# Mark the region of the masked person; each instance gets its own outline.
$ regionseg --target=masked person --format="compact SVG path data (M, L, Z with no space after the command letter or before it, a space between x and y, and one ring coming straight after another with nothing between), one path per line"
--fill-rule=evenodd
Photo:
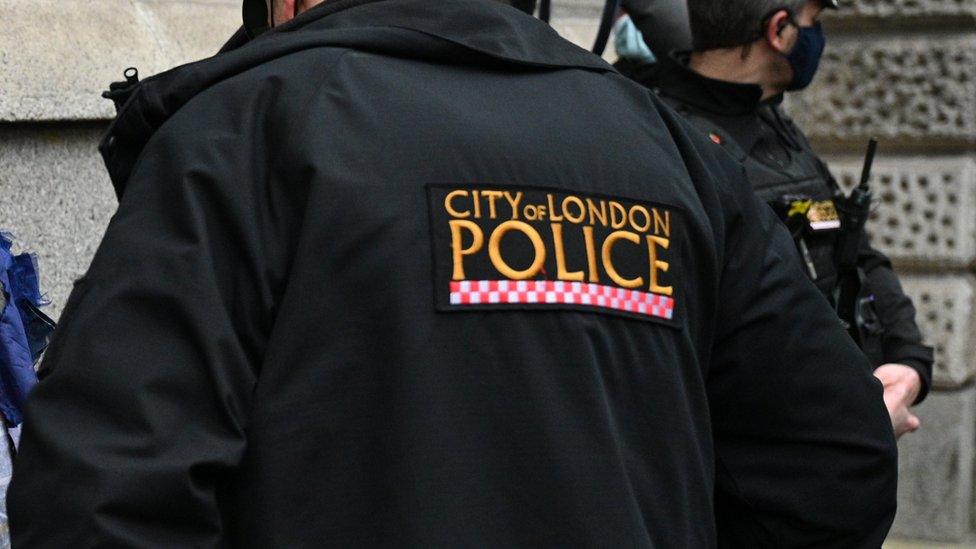
M635 64L652 64L656 62L656 58L647 43L641 32L635 25L632 19L628 15L624 14L614 23L613 30L615 49L619 59L625 59Z
M686 0L621 0L621 8L633 22L633 29L628 28L624 29L629 34L635 31L641 35L655 57L663 57L676 50L686 50L690 48L691 38Z
M804 135L781 109L783 93L802 90L812 82L825 46L825 35L818 20L824 8L836 9L835 1L805 0L688 0L694 50L689 54L675 53L650 69L625 62L617 67L640 82L658 91L663 99L741 163L758 197L776 207L790 225L808 275L836 307L838 296L838 246L842 228L835 203L841 192L825 164L813 151ZM915 308L904 293L888 258L865 243L858 254L857 266L865 279L859 305L864 307L862 345L886 388L885 398L897 436L916 429L920 422L908 409L924 398L930 385L933 357L931 348L924 345L915 321Z
M877 380L812 283L793 284L802 274L787 232L749 188L738 165L640 87L527 14L495 0L338 0L321 3L274 3L273 30L206 60L112 91L123 106L102 147L121 202L91 266L70 298L45 364L47 375L30 397L25 432L9 496L14 547L632 546L677 547L828 545L878 547L895 512L896 449Z

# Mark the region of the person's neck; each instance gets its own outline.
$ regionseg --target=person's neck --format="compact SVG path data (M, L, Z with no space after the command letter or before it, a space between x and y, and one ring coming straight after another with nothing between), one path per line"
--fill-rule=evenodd
M762 72L756 64L748 61L748 57L744 58L742 47L732 49L712 50L701 52L692 52L689 62L689 68L698 74L711 79L742 84L751 84L760 86L763 92L761 100L765 101L779 94L781 90L773 89L763 83Z

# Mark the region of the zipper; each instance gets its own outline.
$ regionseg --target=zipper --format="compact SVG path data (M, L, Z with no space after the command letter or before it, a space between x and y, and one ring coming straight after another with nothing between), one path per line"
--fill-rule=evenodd
M111 83L108 91L102 92L102 98L112 100L118 114L139 86L140 82L138 69L134 67L129 67L123 72L124 80Z

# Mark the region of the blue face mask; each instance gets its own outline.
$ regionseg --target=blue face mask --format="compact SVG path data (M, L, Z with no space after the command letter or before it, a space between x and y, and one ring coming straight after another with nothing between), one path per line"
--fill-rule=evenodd
M641 32L635 25L630 17L624 16L617 21L614 27L614 31L616 35L615 42L616 52L620 58L637 62L643 64L651 64L656 62L656 58L647 45Z
M826 38L821 25L819 22L810 27L798 27L799 32L797 43L786 57L793 70L794 76L788 90L792 91L804 89L811 83L817 71L826 43Z

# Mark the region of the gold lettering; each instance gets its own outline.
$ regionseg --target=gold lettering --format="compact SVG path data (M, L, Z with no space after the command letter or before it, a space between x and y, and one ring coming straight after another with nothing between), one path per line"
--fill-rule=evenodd
M584 236L587 255L589 278L589 282L594 283L599 283L599 274L597 266L597 256L595 247L594 232L594 228L590 226L583 227Z
M510 193L507 190L503 195L510 205L512 210L512 219L518 220L519 215L518 212L518 208L520 203L523 198L523 192L518 192L515 197L512 197Z
M668 272L670 266L668 262L658 261L657 245L666 250L669 248L669 240L661 237L648 235L647 240L649 252L650 264L650 284L649 291L656 294L671 296L673 295L673 286L659 286L658 272Z
M454 198L460 196L468 196L468 191L460 190L451 191L445 198L444 205L445 210L453 217L462 219L470 217L471 215L470 211L461 212L454 209L452 203Z
M494 267L504 276L511 280L524 280L532 278L540 272L544 265L546 257L546 250L541 237L533 227L521 221L510 220L499 225L491 235L489 243L489 256ZM502 257L500 248L503 237L512 230L516 230L526 235L530 240L534 248L534 261L527 269L520 271L514 269L507 264Z
M562 203L563 214L568 221L575 224L582 223L586 216L586 210L584 204L579 198L570 195L565 198ZM572 216L569 211L568 205L574 205L578 208L579 212L577 216Z
M449 222L452 235L453 265L453 280L465 280L465 275L463 261L464 256L476 253L481 249L484 243L484 236L482 230L474 222L463 220L453 220ZM470 231L473 236L472 244L468 248L463 248L463 229Z
M475 219L481 219L481 212L479 191L473 191L474 215Z
M599 220L600 224L605 227L607 226L607 215L606 202L602 200L599 203L599 211L596 206L596 205L592 199L587 198L590 223L592 225L596 225L596 220Z
M614 201L610 201L610 214L611 228L616 229L621 229L627 224L627 213L625 208L620 204Z
M665 211L663 219L657 208L653 208L654 226L654 233L659 235L663 233L669 239L671 235L670 224L670 211Z
M555 206L554 202L554 198L552 194L547 194L548 211L551 212L550 220L555 222L562 221L563 217L558 215ZM544 207L540 206L540 210Z
M617 271L612 262L612 249L616 242L623 239L639 245L640 241L639 235L626 231L616 231L608 236L602 247L602 256L604 268L610 278L617 284L625 288L631 289L643 286L644 282L642 276L635 279L625 279Z
M488 198L489 204L489 215L490 219L496 219L497 215L496 202L497 199L502 197L503 193L499 191L483 191L482 194L483 196Z
M636 232L641 233L647 232L651 225L651 216L647 209L640 205L635 205L630 209L629 216L629 221L631 226ZM635 218L635 212L641 213L644 217L645 225L638 225Z
M564 247L562 225L554 222L551 226L553 237L557 268L557 277L559 280L572 281L584 281L584 276L583 271L568 272L566 265L566 261Z

